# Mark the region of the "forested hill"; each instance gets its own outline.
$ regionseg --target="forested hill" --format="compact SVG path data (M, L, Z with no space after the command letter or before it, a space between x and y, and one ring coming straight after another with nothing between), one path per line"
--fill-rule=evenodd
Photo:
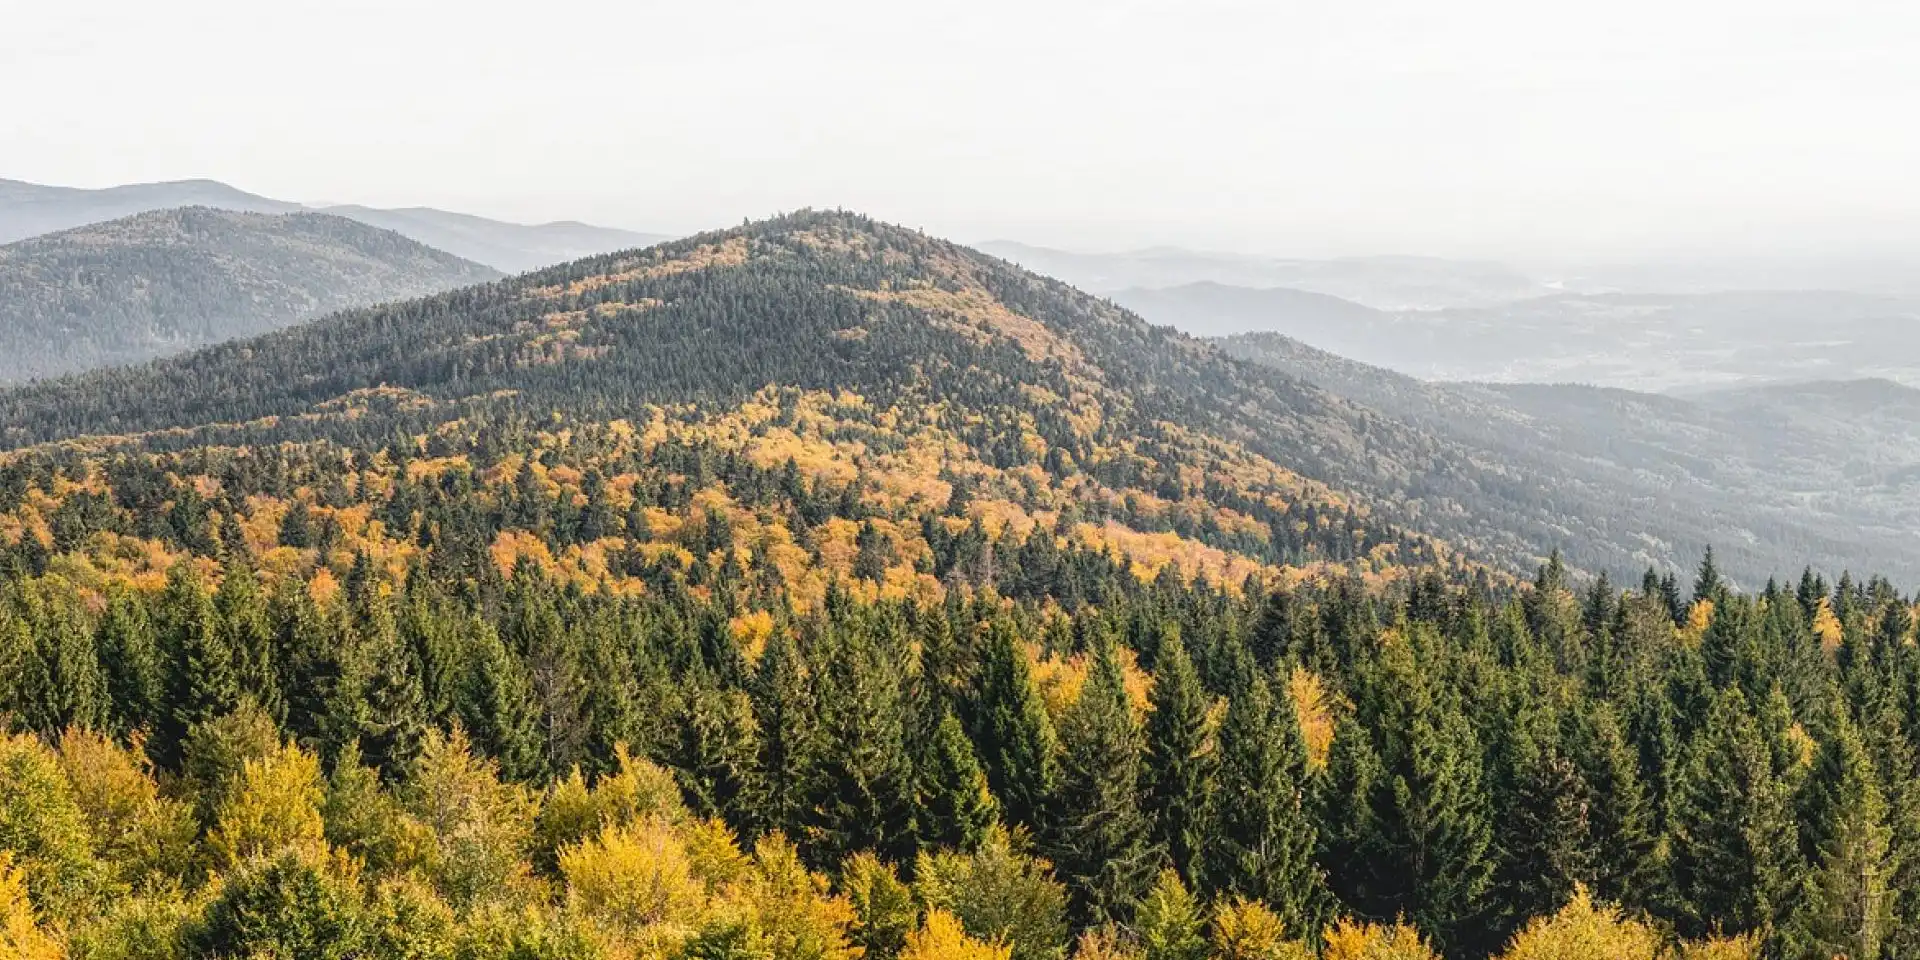
M1030 470L1049 495L1023 497L1026 508L1052 511L1096 488L1147 529L1164 529L1174 513L1205 516L1211 542L1268 560L1274 510L1317 505L1371 528L1347 554L1441 525L1456 549L1520 565L1548 552L1545 541L1454 498L1482 487L1473 467L1452 462L1430 439L1292 378L1227 358L1205 344L1148 324L1110 304L956 245L845 213L808 212L629 253L605 256L409 303L351 312L264 338L219 346L136 370L107 372L0 394L7 446L82 436L169 433L146 440L164 446L325 438L374 447L477 411L600 422L644 417L646 406L697 403L704 414L736 409L769 386L854 395L887 416L935 425L996 470ZM1418 537L1399 563L1430 552L1426 537ZM360 411L350 418L326 414L343 406Z
M1903 582L1920 576L1920 547L1907 532L1920 520L1911 496L1920 465L1914 416L1920 413L1920 393L1885 381L1768 386L1681 397L1569 384L1434 383L1346 359L1276 333L1252 333L1216 341L1225 352L1291 374L1435 436L1465 459L1502 465L1517 490L1533 490L1543 522L1557 515L1570 534L1560 543L1568 561L1587 570L1611 569L1617 577L1655 560L1681 564L1710 542L1718 548L1722 569L1751 587L1808 563L1833 575L1850 568L1876 570Z
M149 212L0 246L0 382L51 377L98 367L131 363L235 338L251 336L346 307L403 299L492 279L496 272L383 230L338 217L307 213L276 215L193 207Z
M0 947L36 960L233 957L465 960L1510 960L1900 960L1920 954L1920 663L1911 598L1877 577L1735 590L1707 554L1688 592L1673 574L1577 586L1557 556L1519 582L1461 558L1520 553L1528 500L1407 496L1483 477L1417 431L991 258L852 215L808 213L387 307L365 309L191 355L2 392L0 399L0 830Z

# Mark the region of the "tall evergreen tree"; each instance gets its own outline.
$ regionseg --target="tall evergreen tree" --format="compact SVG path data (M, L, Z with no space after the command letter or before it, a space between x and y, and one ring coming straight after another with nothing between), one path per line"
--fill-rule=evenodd
M361 621L366 634L358 638L359 654L369 668L361 692L365 705L357 738L364 761L379 772L383 780L390 783L402 780L419 754L428 725L424 692L420 681L418 667L410 649L401 642L389 605L382 599Z
M1645 911L1661 900L1660 885L1664 876L1657 826L1634 747L1609 703L1592 704L1572 718L1571 746L1589 790L1588 821L1594 854L1594 892L1604 900Z
M1887 806L1877 773L1855 726L1843 715L1835 718L1830 736L1823 744L1804 792L1804 847L1811 861L1785 937L1793 956L1824 958L1840 956L1870 960L1881 957L1896 922L1895 853Z
M458 715L476 746L496 761L503 776L515 780L533 779L543 768L536 708L523 666L488 624L477 622L473 626L469 672L458 706Z
M1314 856L1319 842L1311 812L1306 748L1290 700L1262 673L1251 674L1231 695L1219 734L1219 769L1207 812L1200 867L1207 887L1218 896L1241 896L1266 903L1290 930L1316 934L1331 908L1324 876Z
M157 730L153 746L165 764L178 763L179 746L189 730L197 724L229 714L239 706L243 693L237 662L206 585L193 565L183 561L172 568L161 600L162 646L169 666L167 708Z
M908 711L897 669L871 631L885 627L866 622L833 624L829 650L815 674L815 698L819 706L819 732L808 774L803 815L805 845L821 864L836 864L856 851L871 851L892 862L903 862L914 854L913 804L914 764L907 751L906 722Z
M779 625L770 635L759 660L750 692L760 736L760 767L767 789L765 817L768 826L798 837L801 833L808 773L813 764L817 739L817 708L803 655L789 630Z
M1774 772L1773 758L1746 698L1737 688L1729 688L1715 699L1703 729L1694 737L1676 784L1671 828L1673 900L1669 914L1686 936L1699 937L1718 930L1730 933L1771 932L1784 917L1799 882L1799 848L1789 796Z
M1000 800L1004 817L1011 823L1040 831L1051 825L1051 806L1059 778L1058 742L1050 716L1033 681L1026 654L1020 647L1012 624L1004 617L996 617L990 624L982 652L982 661L974 697L975 739L995 796Z
M159 711L164 701L166 678L160 655L159 640L146 604L127 589L109 589L104 610L99 621L96 644L104 671L108 695L113 705L113 729L124 733L140 727L150 727L159 720Z
M1146 808L1152 822L1154 840L1185 879L1199 878L1199 855L1205 823L1205 805L1211 789L1214 758L1207 745L1210 702L1180 636L1176 632L1161 639L1150 697L1151 710L1146 723Z
M758 832L758 817L764 791L758 768L758 733L749 700L742 693L721 688L699 669L685 680L677 712L677 741L669 758L692 810L700 816L721 817L736 831L750 836Z
M1403 636L1390 639L1381 649L1362 690L1359 708L1365 732L1353 732L1374 742L1341 746L1339 733L1335 737L1334 802L1327 816L1344 819L1341 835L1330 847L1329 867L1345 904L1366 916L1384 921L1404 916L1449 949L1492 948L1473 921L1485 912L1483 898L1492 880L1492 827L1480 743L1453 693L1440 686L1413 654L1414 640Z
M1504 942L1532 918L1553 913L1570 900L1577 888L1594 885L1598 862L1592 836L1593 799L1582 770L1559 739L1560 725L1548 709L1524 705L1513 717L1501 750L1501 771L1506 782L1496 846L1501 860L1495 878L1495 895L1489 898L1501 906L1489 934L1493 942Z
M1087 924L1125 922L1152 882L1159 866L1158 853L1151 840L1152 824L1141 803L1144 739L1128 693L1123 669L1111 642L1101 642L1094 651L1090 675L1062 723L1063 758L1059 794L1059 821L1054 841L1055 863L1072 896L1075 913Z
M998 820L999 809L971 743L958 719L943 705L928 742L917 752L917 783L914 819L917 843L922 849L951 848L967 851L975 849Z

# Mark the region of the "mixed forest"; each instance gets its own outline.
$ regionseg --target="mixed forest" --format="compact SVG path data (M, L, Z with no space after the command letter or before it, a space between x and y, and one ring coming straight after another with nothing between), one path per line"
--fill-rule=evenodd
M1625 589L1532 548L1536 527L1449 500L1477 474L1364 410L976 254L844 214L805 214L391 307L358 311L229 347L0 393L0 958L653 958L657 960L1833 960L1883 960L1920 954L1920 660L1912 599L1881 579L1818 575L1742 589L1715 567L1652 569Z

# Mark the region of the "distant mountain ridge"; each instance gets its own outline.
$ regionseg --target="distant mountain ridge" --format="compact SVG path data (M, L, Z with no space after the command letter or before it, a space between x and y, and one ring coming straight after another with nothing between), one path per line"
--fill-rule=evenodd
M0 246L0 382L52 377L98 367L138 362L230 339L262 333L343 308L409 298L497 278L498 272L395 234L345 218L310 212L268 214L191 207L141 213Z
M211 180L190 180L87 189L41 185L12 180L0 180L0 244L148 211L194 206L253 213L321 212L394 231L426 245L507 273L516 273L597 254L652 245L664 240L664 236L569 222L527 225L423 207L383 209L352 205L312 207L260 196Z
M1131 288L1109 294L1115 302L1158 324L1170 325L1197 337L1215 337L1275 330L1276 319L1283 320L1290 334L1340 352L1340 344L1392 321L1389 313L1326 294L1291 288L1246 288L1204 281L1170 288Z
M1640 391L1689 392L1767 382L1880 378L1920 385L1920 301L1844 291L1728 291L1690 294L1562 293L1490 305L1415 311L1381 311L1330 302L1290 289L1257 289L1201 283L1147 290L1124 290L1109 295L1153 321L1205 336L1268 332L1290 336L1345 357L1430 380L1589 383Z
M979 244L981 250L1090 292L1109 294L1131 288L1163 288L1205 283L1254 288L1289 288L1333 296L1383 310L1429 309L1497 304L1552 293L1552 289L1502 263L1413 256L1350 257L1319 260L1275 258L1163 247L1131 252L1087 254L998 240Z

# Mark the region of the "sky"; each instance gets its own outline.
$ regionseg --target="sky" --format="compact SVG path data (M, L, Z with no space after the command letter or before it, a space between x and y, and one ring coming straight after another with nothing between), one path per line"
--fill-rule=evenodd
M83 187L203 176L290 201L437 206L517 220L575 219L654 232L691 232L806 206L852 208L965 241L1005 238L1089 250L1178 245L1292 256L1399 253L1516 258L1920 253L1920 3L1867 0L1610 0L1384 0L904 2L712 0L512 3L403 0L0 0L0 177Z

